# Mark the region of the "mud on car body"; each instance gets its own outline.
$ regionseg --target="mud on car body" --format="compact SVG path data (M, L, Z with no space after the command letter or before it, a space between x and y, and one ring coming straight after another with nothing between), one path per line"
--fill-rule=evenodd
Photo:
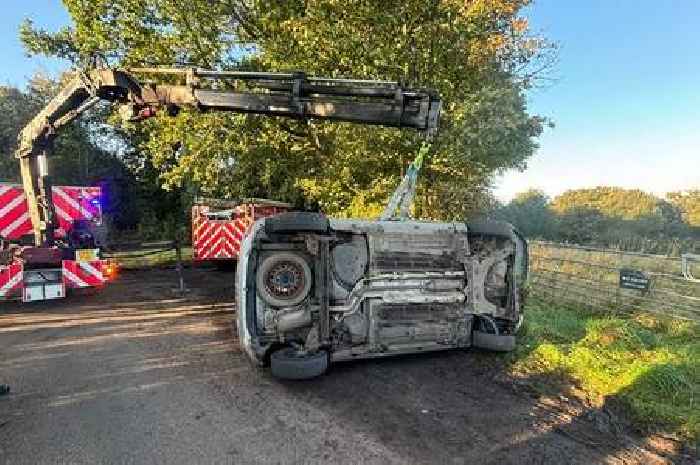
M330 220L321 214L293 212L258 220L242 244L237 273L238 328L242 347L252 359L261 365L270 364L273 375L285 378L308 378L322 374L331 362L439 350L478 347L502 351L512 350L515 345L515 333L522 316L523 286L527 277L527 244L516 230L508 223L492 222L476 224L405 221Z

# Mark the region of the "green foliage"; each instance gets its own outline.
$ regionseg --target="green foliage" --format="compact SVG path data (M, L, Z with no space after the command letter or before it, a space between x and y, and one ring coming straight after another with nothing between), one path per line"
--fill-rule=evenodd
M653 195L637 189L627 189L616 187L595 187L597 188L569 190L553 199L551 207L554 211L561 214L571 210L590 209L598 211L605 216L631 220L658 214L658 208L661 201Z
M507 221L517 226L520 231L528 237L535 238L540 238L547 237L554 228L555 216L549 208L549 199L545 193L540 190L532 189L527 191L520 193L508 204L496 210L494 216L498 219Z
M152 64L194 63L205 66L214 66L231 51L232 39L227 6L232 2L201 0L192 1L174 0L62 0L73 21L73 27L53 32L35 28L32 22L28 20L20 27L20 37L28 52L65 58L77 63L99 57L113 64L127 66Z
M560 236L563 241L579 244L586 244L595 243L611 226L607 216L598 209L587 207L576 207L567 210L558 216L556 220L556 234Z
M532 301L526 311L526 330L514 358L513 371L524 377L545 374L563 375L584 391L593 403L602 406L612 401L627 408L641 426L670 429L690 439L700 434L700 416L696 407L700 389L700 342L697 323L688 321L661 319L643 314L628 316L612 316Z
M0 88L0 111L3 116L0 120L0 181L19 182L19 164L14 155L17 145L17 136L26 123L31 120L34 115L41 107L44 100L34 85L30 84L28 92L23 92L17 88L4 86Z
M141 219L141 210L136 200L139 188L133 175L127 168L123 160L117 153L121 145L119 135L102 124L102 114L100 110L91 113L81 120L70 124L62 130L55 141L50 162L51 174L55 185L100 185L103 189L106 199L103 210L117 228L134 228ZM0 181L11 182L19 182L19 164L14 155L17 144L17 136L24 126L60 90L61 82L38 75L30 80L26 92L9 86L0 88L0 109L5 117L0 120ZM110 151L100 147L102 142Z
M529 35L526 21L517 15L528 0L488 0L424 2L420 0L379 2L323 0L240 1L236 0L64 0L75 26L52 34L25 23L21 35L28 51L82 61L99 56L112 65L170 64L177 63L220 68L248 68L278 70L302 69L314 75L391 79L439 89L445 105L441 135L425 165L415 211L424 218L456 218L478 211L490 202L488 191L493 174L508 168L522 168L534 149L545 120L527 113L524 93L550 61L553 48L543 40ZM141 157L149 159L166 189L189 185L207 195L272 197L319 208L331 214L374 214L387 199L415 154L419 137L412 131L336 124L318 124L222 114L196 115L186 111L172 120L161 117L141 128L125 127Z
M692 190L673 192L667 194L667 200L679 209L685 222L693 226L700 227L700 189L696 190Z
M0 110L4 116L0 122L0 180L6 181L19 182L19 164L14 155L17 145L17 136L22 129L58 91L60 83L41 75L36 75L31 80L26 91L10 87L0 88ZM99 149L92 141L89 122L83 124L75 123L64 129L60 137L56 140L51 164L53 180L57 184L81 184L88 183L96 176L110 172L111 165L108 154Z
M151 268L160 268L171 267L177 264L177 255L176 250L172 249L157 251L147 250L126 251L114 252L106 254L108 258L116 260L119 264L120 270L127 270ZM181 260L186 263L192 260L192 247L185 247L181 249ZM168 238L170 236L158 235L156 239ZM136 240L144 239L144 235L135 236Z
M541 191L532 190L519 194L509 203L494 209L491 216L515 224L527 237L580 244L592 244L629 250L676 255L682 252L697 252L700 248L700 229L691 222L696 212L700 210L698 196L693 192L669 194L667 201L639 190L630 190L614 187L599 187L594 189L570 190L550 201Z

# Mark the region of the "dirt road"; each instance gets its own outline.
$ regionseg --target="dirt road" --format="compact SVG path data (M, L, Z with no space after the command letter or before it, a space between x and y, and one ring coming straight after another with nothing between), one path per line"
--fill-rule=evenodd
M497 355L475 352L459 352L337 365L328 375L314 381L281 382L250 366L239 349L233 331L233 274L207 270L187 270L187 281L192 291L184 300L173 293L175 278L169 269L125 273L117 283L95 296L75 296L60 302L31 305L0 304L0 381L12 384L12 394L0 399L0 464L192 464L203 463L270 464L345 463L352 464L515 464L670 463L671 451L656 450L660 445L622 430L600 412L593 412L558 397L544 398L533 395L503 374ZM680 455L673 462L684 462Z

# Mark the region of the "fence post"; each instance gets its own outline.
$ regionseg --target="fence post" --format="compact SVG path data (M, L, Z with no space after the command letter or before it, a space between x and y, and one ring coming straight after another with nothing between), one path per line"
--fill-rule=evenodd
M179 293L184 296L186 290L183 273L182 257L182 253L181 246L179 239L176 239L174 243L176 254L176 270L178 275L179 283Z

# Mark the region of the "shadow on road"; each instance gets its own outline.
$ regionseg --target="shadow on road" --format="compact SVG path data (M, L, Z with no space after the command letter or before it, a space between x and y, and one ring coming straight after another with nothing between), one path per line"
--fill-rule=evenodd
M183 442L198 435L217 439L211 447L225 449L233 463L521 464L694 464L693 460L664 438L639 436L616 412L618 399L612 398L600 409L579 402L567 387L575 384L563 378L561 387L543 395L530 388L541 380L510 378L502 356L478 351L448 352L336 364L328 375L305 382L282 382L251 366L240 351L233 332L232 302L217 295L196 294L188 299L174 299L164 291L144 299L148 282L139 274L97 300L85 298L0 315L0 373L14 383L13 394L0 401L0 424L7 424L1 443L16 438L8 452L21 456L20 444L46 442L40 426L52 417L78 415L119 399L135 420L148 415L149 424L175 423ZM201 287L207 288L212 275L199 276ZM650 378L640 377L636 383L646 383Z
M637 463L641 464L694 463L690 457L685 457L675 449L676 443L659 443L639 437L606 407L594 410L569 397L566 390L546 396L539 396L526 387L535 380L519 380L516 384L505 375L497 356L477 351L431 354L337 365L329 375L317 380L300 383L283 383L288 392L350 428L375 438L394 452L398 463L415 463L546 464Z

